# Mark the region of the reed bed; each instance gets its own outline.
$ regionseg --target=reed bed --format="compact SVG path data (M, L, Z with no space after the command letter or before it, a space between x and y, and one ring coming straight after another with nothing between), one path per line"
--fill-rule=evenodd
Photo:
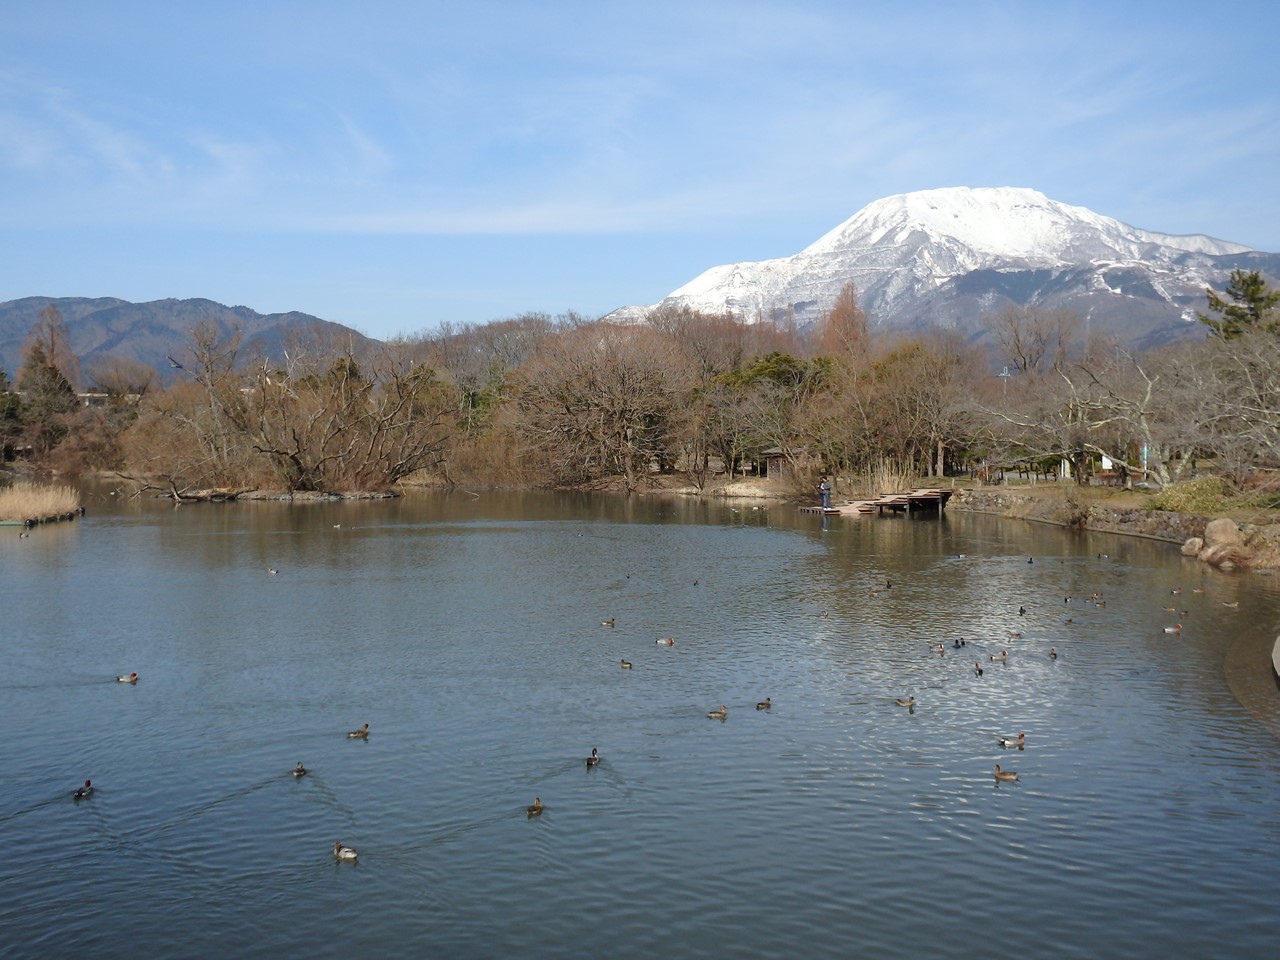
M73 487L66 485L51 485L20 481L0 490L0 521L21 521L30 518L43 518L61 515L77 510L80 504L79 494Z

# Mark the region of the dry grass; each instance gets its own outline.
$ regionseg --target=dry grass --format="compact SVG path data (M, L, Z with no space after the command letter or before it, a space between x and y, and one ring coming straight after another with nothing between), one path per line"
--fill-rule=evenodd
M79 495L73 487L64 485L49 485L26 482L16 482L9 487L0 490L0 520L21 520L54 516L74 511L79 507Z

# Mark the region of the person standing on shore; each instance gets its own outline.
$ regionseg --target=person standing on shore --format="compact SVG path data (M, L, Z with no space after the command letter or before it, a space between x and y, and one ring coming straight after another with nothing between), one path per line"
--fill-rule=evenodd
M824 474L821 478L817 488L820 495L822 509L826 510L830 508L830 500L831 486L827 478Z

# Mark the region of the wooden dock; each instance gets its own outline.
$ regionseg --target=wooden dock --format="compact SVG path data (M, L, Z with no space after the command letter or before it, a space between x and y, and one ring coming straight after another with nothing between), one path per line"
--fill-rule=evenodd
M949 489L933 488L920 488L907 492L883 495L877 498L862 500L848 500L841 503L834 503L826 509L819 506L805 506L800 508L802 512L835 515L883 514L886 510L895 513L911 513L925 511L941 513L953 492Z

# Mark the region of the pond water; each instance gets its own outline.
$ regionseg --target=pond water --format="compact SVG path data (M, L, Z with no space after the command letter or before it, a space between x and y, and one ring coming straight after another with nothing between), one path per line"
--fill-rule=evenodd
M85 520L0 535L4 738L0 807L0 956L610 956L1149 956L1272 955L1280 938L1280 724L1268 656L1280 619L1276 578L1215 573L1162 544L968 515L825 520L786 505L536 494L422 494L387 503L170 505L92 492ZM334 861L335 839L359 850L356 863ZM996 739L1023 732L1025 750L1000 748ZM80 802L70 792L89 777L97 791ZM1018 771L1018 782L997 782L993 765ZM345 735L368 722L368 740Z

